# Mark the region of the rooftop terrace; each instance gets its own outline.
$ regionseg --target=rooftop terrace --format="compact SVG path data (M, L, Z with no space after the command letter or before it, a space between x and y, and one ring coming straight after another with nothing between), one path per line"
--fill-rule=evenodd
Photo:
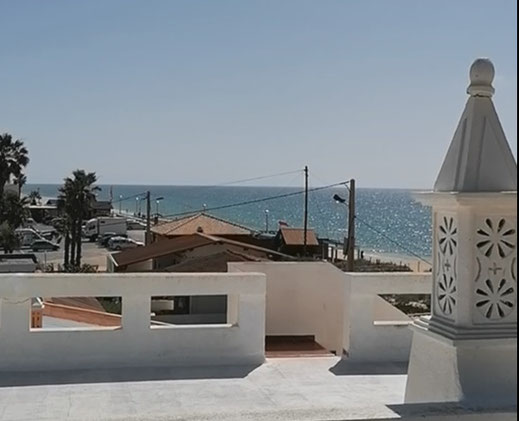
M2 373L0 380L0 421L65 420L208 420L233 420L297 421L314 420L417 420L428 414L433 419L449 419L513 420L513 413L505 411L492 412L479 412L475 419L474 413L451 404L403 406L406 381L405 366L396 364L386 365L357 365L351 368L337 357L301 359L273 359L260 366L238 366L156 369L136 369L14 374Z

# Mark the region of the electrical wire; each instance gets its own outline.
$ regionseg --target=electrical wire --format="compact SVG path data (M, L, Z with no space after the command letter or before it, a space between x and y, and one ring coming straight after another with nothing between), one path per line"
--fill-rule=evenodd
M404 251L408 252L411 255L428 264L428 265L432 265L430 261L427 260L421 256L410 249L402 245L402 244L395 240L390 237L386 234L380 230L374 227L356 215L355 218L357 220L376 233L399 247Z
M169 215L165 215L165 217L175 217L187 215L200 212L205 212L218 210L225 209L252 204L284 198L304 194L306 190L301 190L303 191L298 191L289 193L266 197L232 204L217 206L216 207L200 209L194 212L183 212ZM342 185L346 182L341 182L325 186L309 189L308 192L313 192L326 189Z
M283 172L269 175L261 176L250 178L238 180L221 183L213 185L206 187L214 187L223 186L248 182L261 180L271 178L287 175L299 173L303 173L303 170L292 170L294 171Z

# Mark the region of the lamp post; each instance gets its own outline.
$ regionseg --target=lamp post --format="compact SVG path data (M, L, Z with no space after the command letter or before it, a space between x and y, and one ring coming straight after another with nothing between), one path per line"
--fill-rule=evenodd
M122 200L123 196L121 195L119 195L119 214L122 215Z
M348 204L345 199L340 196L336 194L332 197L336 202L347 206L348 210L348 228L347 247L345 251L347 252L347 267L350 272L354 271L354 262L355 240L355 181L353 178L349 183L349 199Z
M139 214L139 199L141 198L137 197L136 198L135 214L137 217Z
M269 231L269 211L267 208L265 211L265 232L268 233Z
M158 197L154 200L156 200L156 215L158 219L159 216L159 205L160 201L164 199L164 197Z

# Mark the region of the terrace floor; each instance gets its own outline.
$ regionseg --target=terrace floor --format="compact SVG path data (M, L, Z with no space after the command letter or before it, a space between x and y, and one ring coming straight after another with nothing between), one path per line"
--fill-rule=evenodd
M420 416L408 418L409 408L402 406L406 382L405 367L397 365L387 366L349 366L335 357L270 359L260 367L242 367L103 370L41 373L0 373L0 421L43 420L144 420L235 421L260 420L264 421L317 420L365 420L422 419L423 408L414 409ZM432 410L429 404L425 412Z

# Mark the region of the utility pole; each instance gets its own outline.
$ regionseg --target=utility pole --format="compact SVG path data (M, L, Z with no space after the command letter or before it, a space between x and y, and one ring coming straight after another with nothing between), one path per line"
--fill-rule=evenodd
M356 217L355 208L355 179L351 179L349 185L349 204L348 208L349 212L348 221L348 236L347 263L347 267L349 272L354 272L355 244L355 221Z
M146 191L146 227L145 244L148 245L151 243L151 198L150 191Z
M307 254L307 244L308 222L308 166L305 166L304 170L305 182L305 188L304 209L304 234L303 253L305 257Z

